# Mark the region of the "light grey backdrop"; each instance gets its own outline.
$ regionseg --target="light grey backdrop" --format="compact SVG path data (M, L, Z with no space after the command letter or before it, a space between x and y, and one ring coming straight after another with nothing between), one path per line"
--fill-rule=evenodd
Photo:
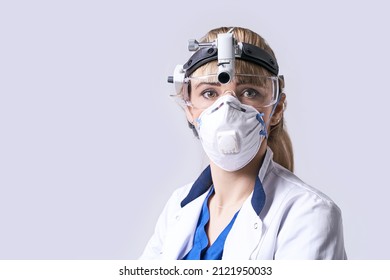
M174 189L196 178L206 161L198 142L187 128L183 113L168 97L173 88L165 81L176 65L188 59L187 39L200 37L211 28L227 25L248 27L263 35L274 49L285 78L288 100L287 125L293 141L296 159L296 172L303 180L332 197L343 211L346 248L350 259L390 259L389 195L389 141L388 127L390 42L388 37L389 5L384 1L257 1L91 1L84 0L38 1L0 1L0 259L133 259L138 257L151 234L160 211Z

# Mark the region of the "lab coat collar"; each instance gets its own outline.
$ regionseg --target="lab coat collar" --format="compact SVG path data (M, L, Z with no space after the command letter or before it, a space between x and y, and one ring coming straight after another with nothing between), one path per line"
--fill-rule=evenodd
M210 188L213 182L212 183L211 171L210 166L207 166L206 169L205 169L194 183L189 192L187 196L183 199L181 203L181 207L183 207L203 194Z
M262 183L267 172L269 166L272 160L273 154L270 148L268 146L264 160L259 172L259 175L256 180L252 197L251 202L253 208L255 212L259 215L264 206L266 197ZM194 183L189 192L187 196L183 199L181 203L181 207L185 206L189 203L205 193L211 187L212 183L211 170L209 165L205 169Z

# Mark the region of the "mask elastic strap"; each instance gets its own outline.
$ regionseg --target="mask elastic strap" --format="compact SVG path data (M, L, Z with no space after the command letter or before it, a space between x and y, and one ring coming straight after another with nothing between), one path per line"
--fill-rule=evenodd
M260 135L264 136L267 140L269 136L267 130L272 117L276 108L280 101L282 94L280 94L277 100L272 109L271 113L269 117L269 121L266 123L263 118L264 114L265 113L259 113L256 117L256 118L263 126L265 128L260 131Z
M266 130L264 130L266 124L265 123L263 118L264 114L265 113L259 113L256 115L256 119L259 121L263 128L260 132L260 135L265 136L267 139L267 134Z

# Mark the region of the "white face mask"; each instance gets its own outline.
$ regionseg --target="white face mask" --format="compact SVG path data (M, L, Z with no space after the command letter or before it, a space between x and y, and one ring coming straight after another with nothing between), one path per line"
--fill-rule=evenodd
M258 112L254 107L243 104L236 98L230 95L224 95L219 99L199 116L196 127L203 147L210 160L223 169L227 171L235 171L244 167L255 157L266 134L264 122L262 118L263 114Z

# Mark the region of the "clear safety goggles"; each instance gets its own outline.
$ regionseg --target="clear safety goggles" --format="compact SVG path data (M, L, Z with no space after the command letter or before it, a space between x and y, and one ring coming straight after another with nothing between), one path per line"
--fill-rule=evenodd
M217 75L210 75L186 78L183 89L182 96L186 105L198 109L206 109L212 105L218 98L225 94L231 94L237 98L241 103L252 106L256 108L262 108L272 106L277 102L279 95L279 84L278 77L272 76L265 76L246 74L236 74L230 84L221 84L218 80Z

